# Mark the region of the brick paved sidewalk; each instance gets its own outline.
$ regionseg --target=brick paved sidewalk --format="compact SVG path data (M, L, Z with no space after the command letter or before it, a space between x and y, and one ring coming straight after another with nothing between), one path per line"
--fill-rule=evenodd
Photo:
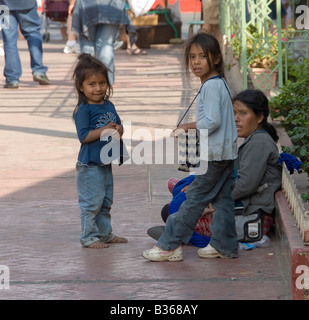
M71 116L76 100L71 80L72 69L76 56L62 54L63 43L54 41L44 44L44 62L49 68L48 75L53 84L49 86L40 86L33 82L29 64L29 55L24 41L19 41L23 71L19 90L4 90L0 84L0 154L2 165L0 169L0 210L1 214L0 235L0 265L8 266L10 271L10 290L0 289L0 299L66 299L159 300L172 299L176 300L237 299L290 299L290 293L287 288L277 243L274 239L268 248L258 248L251 251L240 251L239 259L229 260L209 260L198 258L196 246L184 246L184 261L177 263L153 263L141 258L141 252L153 246L155 241L148 237L146 231L150 226L161 225L160 210L171 198L166 184L169 177L185 177L174 165L126 165L114 167L115 185L115 196L112 214L114 233L129 238L129 243L111 245L108 249L98 250L81 248L79 241L80 221L75 179L75 164L79 146ZM123 49L116 52L116 80L113 101L122 119L132 123L132 130L148 128L154 137L155 129L172 129L190 101L200 84L195 80L188 82L181 68L181 46L160 45L150 48L147 56L128 56Z

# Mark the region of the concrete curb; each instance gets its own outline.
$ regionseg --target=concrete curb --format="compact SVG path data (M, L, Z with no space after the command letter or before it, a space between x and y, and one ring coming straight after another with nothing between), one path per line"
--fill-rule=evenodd
M303 241L301 239L299 231L297 228L295 220L291 211L287 200L283 192L280 190L275 194L277 204L276 225L276 236L279 241L283 260L283 264L286 268L286 272L289 276L288 282L288 286L291 293L291 299L296 300L309 300L309 247L304 245Z

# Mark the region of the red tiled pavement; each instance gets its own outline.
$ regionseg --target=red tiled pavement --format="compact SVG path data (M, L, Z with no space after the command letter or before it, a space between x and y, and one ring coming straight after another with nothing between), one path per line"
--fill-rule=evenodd
M0 87L0 155L2 164L0 168L0 210L1 214L0 235L0 265L8 266L10 271L10 290L0 289L0 299L69 299L156 300L233 299L240 300L263 299L289 299L290 295L281 263L281 253L274 238L269 247L240 252L238 260L209 260L198 258L196 246L184 246L184 261L177 263L154 263L144 260L141 256L142 251L153 246L155 241L148 237L146 231L150 226L161 225L160 210L171 199L167 186L167 179L173 176L184 177L183 173L177 171L177 165L132 164L114 168L115 184L114 204L112 210L112 222L115 234L128 237L130 243L112 245L107 249L98 250L81 248L79 241L80 222L75 180L75 164L79 146L71 116L76 100L71 80L72 69L76 56L62 54L63 42L50 42L44 45L44 62L49 68L48 75L53 83L49 86L40 86L33 82L29 65L29 57L24 40L19 43L23 66L23 74L19 90L6 90ZM187 81L181 69L181 46L160 45L150 48L147 56L127 56L124 50L116 51L116 79L113 101L122 119L132 122L132 130L147 128L153 133L158 129L172 129L198 87L198 81Z

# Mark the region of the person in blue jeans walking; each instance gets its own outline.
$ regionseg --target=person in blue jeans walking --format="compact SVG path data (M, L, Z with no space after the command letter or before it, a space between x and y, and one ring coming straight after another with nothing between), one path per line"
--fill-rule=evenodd
M186 71L190 68L195 76L199 77L202 84L197 98L196 113L196 122L182 124L174 130L175 135L183 131L187 132L191 129L197 129L200 134L200 142L202 148L206 141L201 139L204 128L208 130L208 160L202 152L200 159L204 158L208 165L206 172L199 172L187 191L187 199L183 202L178 211L168 217L164 231L153 248L143 252L141 256L152 261L179 261L183 260L182 245L187 244L190 240L196 225L206 207L211 203L215 211L211 227L212 237L210 242L206 247L198 249L198 255L204 258L238 258L238 244L235 224L234 201L232 197L232 190L234 186L234 161L237 157L237 132L229 89L223 77L223 61L219 43L214 36L204 33L200 33L188 40L185 50L185 57Z
M81 52L90 54L98 59L108 67L109 71L108 75L111 85L113 85L115 80L114 73L115 69L114 60L114 42L115 42L120 24L128 25L129 23L126 13L125 15L125 0L109 1L111 0L70 0L69 14L73 11L72 24L73 30L79 37Z
M112 88L108 78L108 68L97 59L88 54L82 53L78 59L79 59L74 71L73 77L78 95L78 101L73 113L77 134L81 144L76 167L77 171L77 181L78 201L81 213L81 231L80 241L83 247L100 249L105 248L111 243L127 243L126 238L116 236L112 233L111 218L110 212L113 201L113 176L112 172L111 161L119 158L120 154L113 148L105 154L103 151L106 146L107 150L113 141L119 141L123 133L123 127L120 119L113 104L109 99L112 92Z
M40 32L41 26L40 18L37 12L37 7L36 0L0 0L0 5L8 6L9 14L7 18L5 17L7 23L2 26L2 32L5 56L5 61L4 74L6 81L4 88L14 89L19 87L19 81L22 74L22 67L17 46L18 34L18 25L27 42L30 55L30 62L33 75L33 80L37 82L41 85L49 85L50 81L46 75L47 67L43 65L43 60L42 37Z

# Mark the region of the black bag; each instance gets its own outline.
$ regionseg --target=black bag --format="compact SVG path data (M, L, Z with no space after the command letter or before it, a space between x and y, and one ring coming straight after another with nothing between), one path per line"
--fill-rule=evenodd
M236 230L238 241L243 242L253 242L258 241L262 238L263 234L262 221L262 211L258 210L253 213L248 215L244 215L244 207L235 207L235 220Z

